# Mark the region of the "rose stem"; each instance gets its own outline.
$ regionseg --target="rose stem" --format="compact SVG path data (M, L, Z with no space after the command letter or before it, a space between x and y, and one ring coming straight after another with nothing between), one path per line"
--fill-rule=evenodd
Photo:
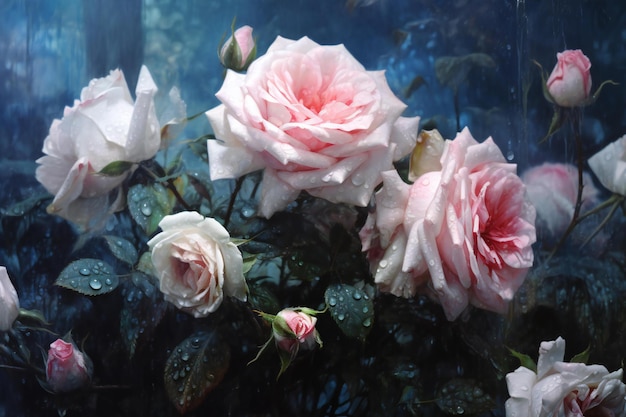
M241 177L240 177L236 180L235 187L231 195L224 221L224 227L227 228L229 224L232 212L234 207L234 203L237 195L241 188L245 177L243 176Z
M578 185L577 196L573 216L568 227L557 244L551 252L546 260L546 263L552 258L564 243L566 239L570 234L578 223L578 219L582 204L583 182L583 171L584 167L583 150L580 128L580 120L582 116L579 108L575 108L571 114L570 112L570 119L572 123L572 127L574 134L575 144L577 156L578 180Z

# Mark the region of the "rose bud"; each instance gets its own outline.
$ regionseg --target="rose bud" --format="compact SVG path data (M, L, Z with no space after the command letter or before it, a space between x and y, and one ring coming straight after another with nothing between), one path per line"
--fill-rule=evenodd
M0 331L8 331L12 326L19 313L19 301L17 293L7 273L6 267L0 265Z
M591 64L589 59L583 54L581 50L566 50L557 54L557 63L549 77L546 83L547 89L554 103L562 107L575 107L584 105L589 99L592 83L590 72Z
M300 348L307 350L313 349L317 344L321 345L321 341L315 326L317 319L299 309L283 309L277 314L272 323L273 333L278 348L289 353L294 358Z
M61 339L57 339L50 346L47 359L46 368L46 378L50 388L54 393L70 392L86 386L90 384L93 370L91 361L87 355L82 352L71 342L67 342Z
M256 56L256 43L252 35L253 28L247 25L237 29L224 43L221 47L218 56L222 65L226 68L239 72L245 71Z

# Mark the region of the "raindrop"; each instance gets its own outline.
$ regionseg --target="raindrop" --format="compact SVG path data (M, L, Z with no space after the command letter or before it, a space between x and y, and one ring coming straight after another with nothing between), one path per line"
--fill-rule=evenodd
M113 285L112 284L112 280L109 278L108 278L105 280L105 284L109 286Z
M87 268L81 268L79 271L80 275L87 276L89 276L91 273L89 269Z
M363 326L366 327L370 327L372 323L371 318L367 317L369 318L364 319L362 323Z
M102 287L102 282L98 279L93 279L89 282L89 286L94 290L100 290Z
M362 294L358 291L355 290L354 294L353 292L353 298L356 300L360 300L362 298Z
M70 284L73 288L77 288L78 284L76 280L72 280L71 279Z
M463 414L465 410L460 406L457 406L455 412L458 414Z
M364 307L363 307L362 311L363 313L367 313L369 312L369 308L366 306Z
M196 349L199 348L200 344L200 339L198 338L194 338L191 342L191 347Z
M431 259L432 260L429 260L428 264L430 265L428 266L434 267L435 265L435 260Z
M208 375L207 373L207 377L206 377L209 382L213 382L215 378L215 376L214 375L209 373Z
M384 259L379 262L379 267L384 269L385 268L388 266L388 261Z
M328 301L329 305L332 307L336 306L337 304L337 299L334 297L330 297Z
M181 359L184 361L188 361L190 357L189 353L188 352L184 352L183 354L182 352Z
M172 375L172 379L175 381L177 381L180 377L179 371L175 371Z
M251 217L255 214L255 210L253 208L249 207L244 207L241 212L242 217L246 218L250 218Z
M340 313L337 315L337 319L340 321L343 321L345 319L345 315L344 313Z
M144 202L142 205L140 210L143 215L146 216L146 217L151 215L152 213L152 209L148 203Z

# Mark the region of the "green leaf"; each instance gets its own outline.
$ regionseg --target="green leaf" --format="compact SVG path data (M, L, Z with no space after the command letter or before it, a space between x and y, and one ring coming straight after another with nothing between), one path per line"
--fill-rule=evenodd
M367 337L372 327L374 316L374 308L372 299L364 289L360 289L350 285L341 284L329 286L325 293L325 301L332 317L346 336L363 340Z
M169 398L181 414L194 409L201 404L207 394L220 383L227 371L230 360L230 348L225 342L221 340L217 332L197 332L185 340L175 348L166 363L164 374L165 389Z
M158 229L158 224L164 216L170 214L175 204L175 199L169 190L159 183L149 185L138 184L130 188L128 192L128 206L131 215L138 225L145 231L147 235L151 235Z
M119 176L127 172L132 166L134 162L122 161L114 161L105 166L103 169L98 172L99 175L115 177L113 176Z
M529 356L525 354L523 354L512 349L507 347L507 348L510 352L512 356L516 357L520 361L520 365L534 372L536 372L537 368L537 366L534 360Z
M577 354L572 358L570 362L575 363L581 363L585 364L588 362L590 353L590 346L588 346L584 351Z
M248 287L249 291L248 297L248 301L251 307L255 310L276 314L280 309L280 303L274 293L269 289L267 284L261 284L249 283Z
M102 236L105 240L109 249L114 256L123 262L127 264L132 266L137 261L138 255L137 251L133 244L129 241L125 239L114 236L108 235Z
M252 268L256 262L257 260L257 255L243 253L243 271L244 275L248 273Z
M443 411L452 415L472 415L488 411L495 407L495 400L481 388L475 380L469 379L456 378L449 381L439 388L437 395L436 404Z
M55 283L56 285L73 290L85 295L94 296L108 293L115 289L119 283L119 278L115 273L113 268L107 263L99 259L83 258L69 264L60 274Z
M131 280L124 283L122 287L123 305L120 314L120 333L129 353L129 357L133 357L142 342L149 341L167 310L168 304L163 298L158 288L158 282L150 276L138 271L131 273Z
M23 216L39 205L43 200L50 199L50 195L47 193L43 193L41 194L36 194L26 199L13 204L5 208L0 208L0 212L3 216L12 217L19 217Z
M153 265L150 250L142 254L136 267L138 271L140 271L148 275L152 276L156 276Z

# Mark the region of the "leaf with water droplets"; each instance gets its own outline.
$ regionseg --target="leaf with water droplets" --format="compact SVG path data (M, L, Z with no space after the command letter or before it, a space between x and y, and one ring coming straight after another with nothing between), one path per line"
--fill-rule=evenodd
M120 315L120 333L131 358L147 342L151 340L157 327L167 311L168 303L164 299L158 288L158 281L151 276L135 270L131 275L131 279L122 284L121 289L123 303Z
M495 407L495 402L492 397L481 388L474 379L455 378L447 382L439 388L436 401L437 406L443 411L452 415L472 415L488 411Z
M21 217L28 213L33 209L39 206L41 202L47 199L50 199L50 195L47 193L42 193L40 194L36 194L31 196L26 199L13 204L5 208L0 208L0 214L4 216L11 217Z
M219 336L218 332L197 332L185 340L175 348L166 363L164 374L164 381L167 394L179 412L185 413L194 409L201 404L207 394L221 382L229 366L230 356L230 347Z
M60 274L55 283L56 285L73 290L85 295L94 296L108 293L115 289L119 283L119 277L116 275L112 266L102 260L89 258L83 258L69 264Z
M164 216L170 214L175 204L175 197L168 189L159 183L149 185L138 184L129 189L127 199L130 214L136 222L148 235L152 235L158 228L158 224Z
M325 301L332 317L346 336L363 340L367 337L372 327L374 318L374 310L373 301L371 296L366 289L360 289L354 286L343 284L336 284L328 287L325 293Z
M110 235L106 235L102 236L105 240L109 249L114 256L123 262L132 265L137 261L138 255L137 251L133 244L129 241L125 239Z

